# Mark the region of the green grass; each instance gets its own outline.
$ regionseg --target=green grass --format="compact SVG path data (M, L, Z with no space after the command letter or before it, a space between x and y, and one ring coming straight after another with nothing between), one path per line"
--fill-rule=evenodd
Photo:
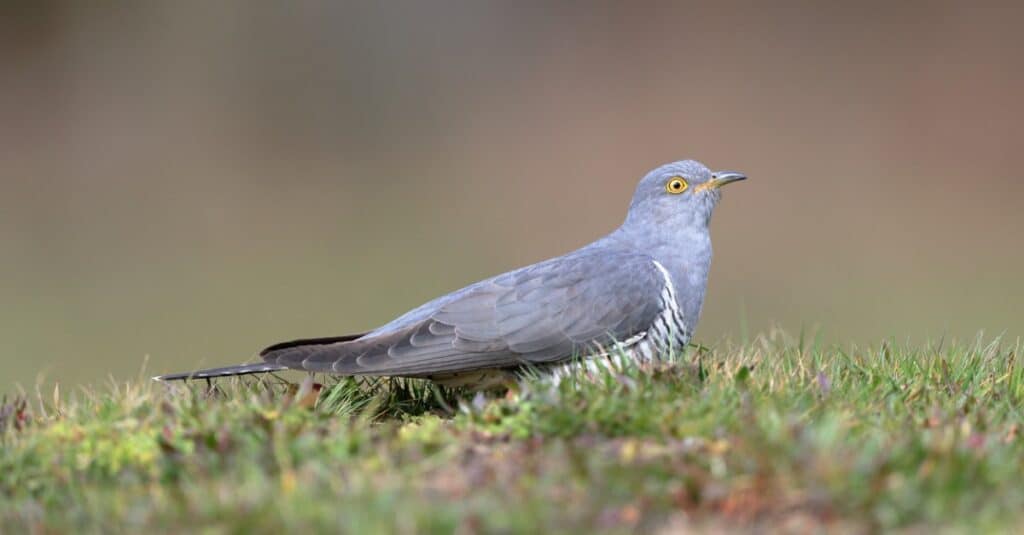
M868 531L889 529L1010 532L1024 521L1024 373L1018 363L1021 346L996 342L922 347L824 348L774 332L744 346L690 351L681 361L648 369L629 368L555 385L534 378L510 393L483 395L438 389L417 381L341 382L329 384L318 396L277 381L222 381L212 391L202 382L170 387L142 380L101 389L7 397L0 410L0 532L185 532L201 528L210 533L318 531L427 533L528 532L718 531L722 529Z

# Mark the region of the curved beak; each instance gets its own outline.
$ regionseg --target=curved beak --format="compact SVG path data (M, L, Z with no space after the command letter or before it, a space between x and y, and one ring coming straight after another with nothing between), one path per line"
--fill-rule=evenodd
M715 189L717 189L727 184L734 182L745 180L747 177L741 173L733 171L717 171L712 174L711 186Z

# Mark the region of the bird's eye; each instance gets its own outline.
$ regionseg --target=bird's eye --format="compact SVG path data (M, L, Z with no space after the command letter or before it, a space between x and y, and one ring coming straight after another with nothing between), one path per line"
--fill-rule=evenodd
M666 191L671 194L680 194L687 190L688 186L687 182L683 178L679 177L674 177L666 183Z

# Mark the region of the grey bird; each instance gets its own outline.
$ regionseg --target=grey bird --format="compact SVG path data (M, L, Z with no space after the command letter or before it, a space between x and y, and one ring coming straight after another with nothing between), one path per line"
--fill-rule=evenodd
M425 378L449 385L480 387L501 381L525 367L556 371L616 354L639 360L654 360L686 347L700 319L712 255L709 222L724 185L747 178L738 172L725 171L713 172L697 161L687 160L662 165L643 177L635 191L625 222L613 232L571 253L490 278L431 301L368 333L284 342L262 350L259 363L160 376L163 381L233 376L293 369L346 376L385 376Z

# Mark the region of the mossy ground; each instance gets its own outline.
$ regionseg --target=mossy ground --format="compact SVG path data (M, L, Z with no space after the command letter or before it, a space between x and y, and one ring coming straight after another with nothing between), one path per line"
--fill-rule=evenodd
M95 389L7 397L0 408L0 532L286 532L332 531L369 533L582 532L675 532L732 530L873 532L881 529L1010 531L1024 521L1024 384L1019 345L998 342L904 347L888 343L869 348L824 348L775 332L744 345L691 350L675 362L648 368L628 368L553 385L535 378L506 393L485 395L441 390L416 381L330 383L318 392L269 378L169 386L142 380Z

